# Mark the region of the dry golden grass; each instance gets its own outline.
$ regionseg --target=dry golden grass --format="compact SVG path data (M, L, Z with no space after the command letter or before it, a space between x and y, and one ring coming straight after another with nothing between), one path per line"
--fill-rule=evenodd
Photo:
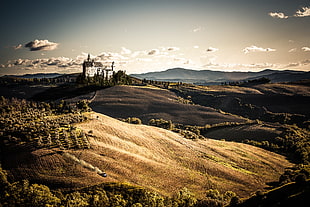
M244 87L235 86L225 85L213 85L209 86L197 86L194 88L201 89L204 91L220 93L225 93L244 94L261 94L263 93L254 88Z
M10 154L10 163L5 164L15 179L28 179L34 182L44 183L56 188L65 188L90 186L104 182L126 182L142 186L165 195L171 195L185 186L199 197L202 197L206 189L215 188L223 191L232 190L242 197L248 196L253 192L266 187L265 182L276 181L285 168L292 165L283 156L258 148L240 143L220 141L210 139L193 141L185 139L175 133L159 128L149 126L128 124L98 113L89 113L93 119L76 125L87 132L92 131L91 141L92 149L78 150L41 149L31 152L27 152ZM94 171L86 168L64 155L65 151L86 163L106 172L108 177L102 177Z
M164 194L170 194L183 187L186 187L201 196L206 189L213 188L217 188L221 190L233 190L242 196L246 196L250 193L264 187L266 182L276 180L286 166L290 166L290 163L281 156L255 147L239 143L211 140L212 139L194 141L185 139L174 133L166 130L149 126L127 124L101 114L93 113L92 116L97 118L86 123L79 124L78 126L86 131L93 131L94 138L91 138L93 149L83 152L80 158L105 171L109 175L104 181L117 181L128 182L146 187L160 192Z

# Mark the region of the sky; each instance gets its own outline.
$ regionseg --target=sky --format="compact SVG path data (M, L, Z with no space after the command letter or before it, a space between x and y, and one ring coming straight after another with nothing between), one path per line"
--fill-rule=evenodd
M74 73L82 71L82 64L89 53L95 61L100 61L108 66L114 61L116 70L124 70L129 74L164 70L179 67L197 70L240 71L260 71L265 69L310 71L310 0L156 0L18 0L1 0L0 62L0 75L40 73Z

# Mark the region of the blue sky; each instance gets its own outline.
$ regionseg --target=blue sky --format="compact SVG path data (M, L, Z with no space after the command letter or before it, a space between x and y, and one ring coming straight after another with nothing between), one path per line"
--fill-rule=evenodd
M180 67L200 70L204 69L234 71L258 71L268 68L281 70L288 69L310 71L310 0L261 0L257 1L239 0L110 0L39 0L2 0L1 4L0 63L0 75L45 72L56 72L67 73L80 72L82 63L89 52L92 57L108 65L114 60L117 69L125 70L129 73L142 73L152 71L161 71L169 68Z

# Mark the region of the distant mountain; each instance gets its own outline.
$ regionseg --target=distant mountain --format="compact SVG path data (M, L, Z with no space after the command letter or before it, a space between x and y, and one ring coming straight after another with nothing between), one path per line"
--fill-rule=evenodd
M55 78L63 75L65 74L53 73L35 73L37 74L33 74L17 75L9 75L8 77L26 78L27 79L32 78L36 78L40 79L43 78Z
M224 82L242 81L260 78L264 77L269 79L273 82L283 82L298 81L304 79L310 79L310 72L297 71L289 70L281 71L268 69L258 72L226 72L222 71L200 70L193 70L181 68L173 68L165 71L144 73L145 74L132 74L131 76L141 79L177 82L184 82L205 85L214 84L218 84Z

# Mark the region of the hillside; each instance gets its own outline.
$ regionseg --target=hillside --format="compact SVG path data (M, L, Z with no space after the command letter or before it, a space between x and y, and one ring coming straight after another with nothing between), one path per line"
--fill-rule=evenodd
M194 141L185 139L174 133L163 129L149 126L128 124L98 113L91 113L92 120L75 125L87 132L92 131L90 139L91 149L78 150L40 149L33 151L15 151L7 155L2 164L10 172L12 180L26 179L58 188L83 187L110 181L125 182L140 185L165 195L170 195L180 189L186 187L201 197L206 189L213 188L225 191L232 190L242 197L249 196L251 192L267 187L265 183L276 180L286 167L292 166L283 156L255 147L239 143L212 140L208 139ZM103 177L97 173L103 171L109 176Z
M116 118L139 117L146 125L149 120L155 118L157 119L162 118L166 120L171 120L176 123L195 125L203 125L207 123L218 123L226 121L231 121L242 122L246 120L244 118L221 113L213 108L189 104L184 104L184 100L177 97L175 93L165 89L144 87L124 86L117 86L109 88L97 91L97 92L90 105L93 110Z
M264 77L269 79L273 82L284 82L297 81L305 79L310 79L310 72L295 71L287 70L283 71L273 70L268 69L258 72L229 72L206 70L193 70L181 68L173 68L165 71L144 73L145 74L132 74L131 76L142 79L162 81L183 82L189 83L193 83L201 85L220 84L224 82L228 82L243 81L260 78Z
M172 91L182 97L186 97L190 96L192 101L196 104L204 106L211 107L252 119L258 119L270 122L278 122L283 123L284 116L289 116L291 117L289 121L293 124L293 123L305 121L309 119L310 111L308 106L310 99L309 86L305 85L272 83L274 84L262 84L251 86L202 86L180 87Z

